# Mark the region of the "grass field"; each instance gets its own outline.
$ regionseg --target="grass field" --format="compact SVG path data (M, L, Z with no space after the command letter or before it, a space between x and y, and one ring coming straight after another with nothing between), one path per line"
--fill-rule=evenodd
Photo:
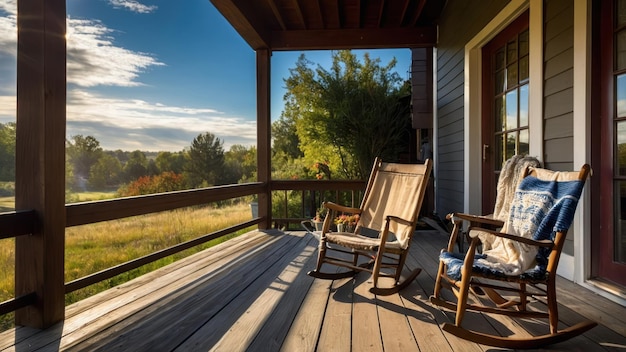
M14 197L0 197L0 212L9 211L15 210L14 209L15 200Z
M212 206L194 207L81 226L66 228L65 281L68 282L122 263L224 228L251 219L250 207L246 202L217 208ZM254 229L249 228L232 235L220 238L112 278L66 295L66 304L70 304L127 281L233 237ZM0 240L0 302L14 297L14 239ZM0 331L12 326L12 316L0 316Z
M81 202L99 200L110 199L115 196L115 192L80 192L76 193L72 193L72 202ZM15 209L15 198L12 196L8 197L0 197L0 212L11 211Z

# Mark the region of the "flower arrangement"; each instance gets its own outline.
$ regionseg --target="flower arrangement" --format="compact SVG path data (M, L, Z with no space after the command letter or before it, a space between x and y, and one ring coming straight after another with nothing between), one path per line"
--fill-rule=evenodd
M350 232L354 231L354 229L359 219L359 214L350 215L342 214L334 219L334 222L337 226L339 232Z

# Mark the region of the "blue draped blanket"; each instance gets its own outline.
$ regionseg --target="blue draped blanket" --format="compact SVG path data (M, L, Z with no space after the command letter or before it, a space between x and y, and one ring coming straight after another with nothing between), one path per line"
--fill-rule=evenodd
M584 181L551 181L541 180L532 176L527 176L520 182L513 199L508 218L503 228L503 232L537 240L553 240L557 231L564 231L568 230L573 220L579 198L584 185ZM502 248L493 248L483 254L476 255L472 271L496 277L513 276L536 280L543 280L546 276L546 270L550 248L524 245L510 240L502 240ZM444 252L439 257L447 266L448 276L456 280L460 280L464 254Z

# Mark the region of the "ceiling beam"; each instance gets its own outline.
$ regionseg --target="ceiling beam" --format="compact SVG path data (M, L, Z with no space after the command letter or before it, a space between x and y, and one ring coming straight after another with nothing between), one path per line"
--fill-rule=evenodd
M330 30L308 30L276 31L272 32L271 50L276 51L303 50L359 49L399 48L432 47L436 46L437 40L437 30L436 26L423 27L376 29L352 29Z
M255 50L263 48L268 48L269 40L271 34L269 30L265 30L265 26L258 22L258 18L254 17L248 18L245 13L250 13L249 9L242 9L231 0L211 0L211 1L215 7L226 19L249 45ZM244 6L247 2L243 2ZM276 19L281 21L281 18Z

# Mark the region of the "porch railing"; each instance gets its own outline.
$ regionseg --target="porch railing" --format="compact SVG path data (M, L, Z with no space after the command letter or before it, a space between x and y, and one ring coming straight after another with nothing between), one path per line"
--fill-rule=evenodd
M272 221L275 227L295 227L303 220L310 219L323 201L332 201L351 206L358 206L365 186L365 181L270 181L269 188L273 200L275 214L261 214L249 220L152 253L64 284L66 294L113 277L157 260L260 223L265 220ZM262 182L222 186L125 198L70 204L66 204L66 227L77 226L147 214L221 201L247 196L263 194L267 188ZM36 232L40 219L34 210L21 210L11 212L0 213L0 239L29 235ZM34 292L0 303L0 315L6 314L35 303L38 298Z

